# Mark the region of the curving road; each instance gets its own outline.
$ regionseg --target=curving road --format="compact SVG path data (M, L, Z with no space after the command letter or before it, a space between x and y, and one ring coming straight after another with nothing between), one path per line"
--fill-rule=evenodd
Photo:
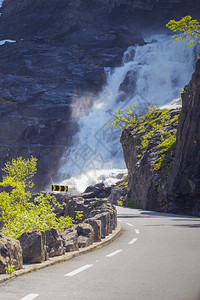
M197 295L200 290L200 218L170 215L140 210L118 207L118 220L121 224L123 230L121 236L111 244L99 250L78 257L66 262L49 267L45 269L16 278L1 284L0 287L0 300L64 300L79 299L83 300L88 299L124 300L128 299L133 300L187 300L200 299Z

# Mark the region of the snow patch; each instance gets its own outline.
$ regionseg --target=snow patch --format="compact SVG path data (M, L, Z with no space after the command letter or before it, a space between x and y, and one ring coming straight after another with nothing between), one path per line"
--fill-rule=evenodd
M13 40L1 40L0 43L0 45L2 45L6 43L6 42L9 43L15 43L17 41Z

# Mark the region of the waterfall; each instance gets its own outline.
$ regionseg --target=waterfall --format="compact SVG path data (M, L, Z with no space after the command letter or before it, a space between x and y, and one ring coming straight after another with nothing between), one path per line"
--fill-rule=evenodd
M120 143L120 138L121 132L116 129L112 129L104 124L111 119L111 115L118 109L130 106L135 102L137 107L136 113L141 114L147 110L150 105L162 106L180 95L182 89L189 81L194 70L194 66L197 55L197 50L194 46L193 50L187 46L187 41L183 42L173 40L171 36L163 35L156 35L146 39L146 44L142 46L129 47L124 54L122 65L114 69L106 69L107 77L107 84L100 93L92 99L89 103L93 103L89 114L82 117L79 121L79 132L75 135L72 147L67 150L63 158L63 166L60 172L63 178L71 178L62 182L72 186L78 184L78 190L83 191L86 186L110 178L114 179L108 182L113 184L116 172L118 174L125 166L124 160Z

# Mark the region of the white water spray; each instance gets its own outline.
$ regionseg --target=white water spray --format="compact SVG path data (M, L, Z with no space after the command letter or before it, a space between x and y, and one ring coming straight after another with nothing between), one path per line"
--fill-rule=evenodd
M79 122L80 129L74 138L73 146L68 150L63 158L63 166L60 172L64 178L73 177L73 180L79 182L87 182L84 188L82 184L82 191L90 182L94 183L100 169L105 173L114 168L120 169L125 167L121 146L119 141L121 132L112 129L104 124L111 118L110 114L115 112L117 109L129 106L136 102L137 110L140 114L146 110L149 105L153 105L160 106L165 104L180 95L182 89L189 81L194 68L195 58L195 49L188 48L187 42L175 41L170 37L165 35L152 36L146 45L142 46L130 47L124 54L122 66L111 70L107 70L107 85L98 96L93 99L93 106L89 114L81 118ZM67 180L63 182L67 185Z

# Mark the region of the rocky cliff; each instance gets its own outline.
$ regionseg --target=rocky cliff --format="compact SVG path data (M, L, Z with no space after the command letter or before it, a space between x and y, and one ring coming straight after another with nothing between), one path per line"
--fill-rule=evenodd
M93 96L97 94L105 83L105 67L114 67L120 65L123 53L130 45L140 45L144 43L138 31L150 29L154 30L165 24L169 19L191 13L195 17L200 7L200 1L176 0L167 1L163 0L142 1L130 0L97 0L93 1L85 0L42 0L38 1L32 0L4 0L1 10L0 27L0 40L9 39L15 40L15 43L6 43L0 46L0 163L1 168L6 161L18 156L28 157L32 155L38 158L38 174L36 180L36 190L44 189L51 181L55 181L61 162L61 158L66 148L71 145L73 134L78 131L77 121L81 115L71 114L76 102L84 113L88 113L85 102L91 104Z
M135 126L124 130L121 139L125 159L128 170L128 196L129 200L143 208L153 210L193 215L200 216L200 129L199 125L200 115L200 60L197 60L196 69L189 84L185 88L182 94L182 107L178 122L177 115L178 111L174 110L169 111L170 118L165 123L159 120L158 115L153 115L150 119L148 114L139 119ZM174 136L174 140L167 141L169 134ZM152 122L160 123L160 127L152 126ZM146 149L143 145L146 138ZM141 123L144 128L141 130ZM164 160L161 154L165 155Z
M200 128L199 124L200 116L200 60L197 60L196 69L189 84L186 86L182 95L182 99L183 105L178 126L177 135L177 140L176 153L173 170L171 175L168 179L170 186L168 193L170 197L174 202L174 211L189 212L200 217Z
M160 211L169 211L171 207L172 203L167 200L167 194L168 184L167 179L173 167L175 153L176 135L179 114L181 110L177 109L168 110L154 109L147 114L138 119L135 125L124 130L121 137L121 141L128 173L128 188L127 201L131 202L141 208L146 209Z

